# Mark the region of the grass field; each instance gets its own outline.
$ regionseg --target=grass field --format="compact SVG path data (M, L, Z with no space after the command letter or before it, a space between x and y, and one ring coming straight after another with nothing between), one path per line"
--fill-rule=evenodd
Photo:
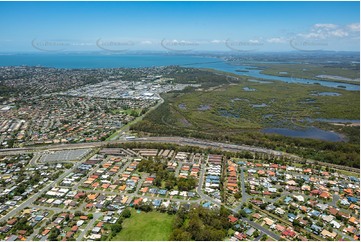
M169 240L169 237L172 231L172 227L174 215L169 215L166 213L152 212L144 213L146 212L137 213L135 209L131 209L132 214L130 218L124 220L122 225L124 229L111 239L114 241L153 241L158 240L162 241Z

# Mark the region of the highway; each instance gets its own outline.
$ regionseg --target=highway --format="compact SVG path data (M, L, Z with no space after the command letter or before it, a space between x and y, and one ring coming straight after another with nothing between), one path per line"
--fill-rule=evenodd
M15 154L27 152L31 152L45 150L51 150L51 151L68 149L89 148L99 147L104 146L110 144L127 143L131 142L152 143L173 143L181 145L186 145L197 146L205 148L211 147L212 148L220 148L225 150L234 151L242 151L259 152L277 155L285 155L285 153L268 149L250 146L244 145L239 145L229 144L211 141L207 141L198 139L177 137L148 137L146 138L137 138L129 140L120 140L107 141L95 142L83 143L61 144L56 144L40 146L31 146L20 148L0 149L0 153L11 154Z
M22 148L0 149L0 155L2 154L7 155L23 153L28 153L45 150L53 151L60 150L72 149L87 148L92 148L105 146L111 144L116 144L136 142L145 143L172 143L182 145L197 146L203 148L219 148L223 150L230 151L241 151L258 152L276 155L287 155L297 157L297 156L292 155L281 152L268 149L250 146L244 145L239 145L229 144L211 141L207 141L198 139L177 137L149 137L145 138L137 138L129 140L120 140L106 141L86 143L62 144L57 144L42 146L30 146Z
M104 141L98 142L85 143L63 144L55 144L43 146L31 146L20 148L0 149L0 155L8 155L24 153L30 153L38 151L47 150L52 151L70 149L89 148L93 148L105 146L111 144L118 144L135 142L146 143L171 143L179 145L183 145L196 146L202 148L215 148L220 149L226 151L234 152L245 151L262 153L269 154L277 156L282 156L296 160L303 161L304 159L296 155L264 148L245 145L238 145L226 143L223 143L192 138L174 137L148 137L144 138L137 138L129 140L125 139L121 140ZM326 165L338 169L350 171L359 173L361 169L344 166L337 165L329 163L317 162L321 165ZM311 160L307 160L308 163L313 163L317 161Z

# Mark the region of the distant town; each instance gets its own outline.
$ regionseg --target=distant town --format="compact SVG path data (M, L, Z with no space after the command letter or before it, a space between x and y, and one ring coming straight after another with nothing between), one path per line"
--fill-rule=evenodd
M19 98L9 98L0 105L0 147L8 148L42 144L101 141L106 139L117 130L147 112L149 108L162 101L159 94L171 91L182 90L188 86L200 86L195 84L172 84L172 78L163 78L163 74L167 74L175 68L116 69L112 70L67 70L50 68L30 67L0 67L0 76L5 80L4 84L20 91ZM99 80L97 84L91 84L93 80Z

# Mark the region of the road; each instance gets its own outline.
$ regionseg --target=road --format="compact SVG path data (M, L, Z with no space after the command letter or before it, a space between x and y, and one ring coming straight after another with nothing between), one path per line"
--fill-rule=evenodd
M129 131L130 126L135 124L136 123L140 121L148 114L160 106L164 101L164 99L160 97L159 93L157 96L161 99L160 100L156 105L152 107L145 113L141 116L138 117L131 122L127 124L121 128L114 134L108 138L108 140L113 141L119 139L122 135L122 133Z
M77 211L79 211L79 209L62 208L58 207L50 207L38 205L33 205L30 207L37 209L46 210L50 210L55 212L56 213L60 213L65 211L70 212L74 214Z
M19 212L26 207L31 206L31 207L52 210L56 212L60 212L65 209L59 208L51 208L40 206L30 205L39 198L43 193L66 177L68 174L77 168L75 165L72 169L67 170L57 179L46 186L39 192L27 200L3 217L0 221L7 220L15 215ZM167 200L182 202L198 203L202 200L206 200L218 205L218 206L222 206L223 204L204 194L202 190L206 169L205 168L205 164L201 164L201 170L199 179L199 183L197 188L197 192L201 198L194 200L190 200L171 198L173 199L167 198ZM278 240L281 238L279 236L257 224L251 221L246 218L242 218L243 221L249 224L262 232L275 239ZM101 215L101 213L95 213L93 219L89 222L87 226L78 237L78 241L83 239L87 232L92 228L94 223ZM130 197L134 197L136 196L151 199L157 199L156 196L140 196L135 193L127 195ZM105 195L119 195L119 192L101 191L96 191ZM239 210L226 207L235 213ZM71 210L67 209L66 211L75 212L75 209ZM122 168L125 169L128 164L127 164ZM157 198L159 199L163 199L165 198ZM81 163L79 161L78 165Z
M101 217L102 215L102 213L94 213L93 215L93 219L89 221L86 227L82 232L77 238L76 241L80 241L83 240L88 231L92 229L94 226L95 221Z
M227 206L204 194L202 190L203 183L204 179L205 171L205 164L202 164L202 166L199 183L197 189L197 193L200 195L201 199L207 200L219 206L223 206L232 211L233 213L238 214L239 210L240 210L240 206L237 208L233 209ZM265 228L253 222L246 218L242 218L242 222L243 221L247 223L257 229L278 241L282 238L281 237Z
M29 165L32 166L36 165L37 161L38 161L42 154L38 152L39 153L34 153L34 155L32 159L30 160Z
M220 206L223 206L227 208L233 212L233 213L238 214L239 210L240 210L240 206L234 209L224 205L224 204L219 202L208 196L203 193L202 188L204 180L205 172L205 164L202 164L201 172L197 189L197 193L200 195L201 199L207 200L211 202ZM282 238L281 237L265 228L253 222L246 218L242 218L242 222L243 221L247 223L257 229L278 241ZM244 182L242 191L245 191L244 186ZM243 173L243 168L242 170L241 177ZM243 182L244 180L244 174L243 176ZM247 196L243 196L242 194L242 198Z
M46 191L52 187L66 177L73 169L67 169L69 170L65 170L64 173L59 176L55 181L51 182L43 188L38 192L29 198L21 204L8 213L0 219L0 222L5 221L14 216L20 211L25 208L28 207L35 201Z
M20 211L25 208L28 207L32 206L33 203L44 193L52 187L59 183L61 181L72 172L74 172L78 167L81 163L83 161L87 159L87 157L84 157L81 161L77 163L71 168L64 171L58 178L42 188L42 189L35 194L33 195L21 204L16 206L16 207L5 215L0 219L0 222L5 221L14 216Z
M241 203L242 205L246 202L249 197L247 193L246 194L245 184L244 169L242 166L241 171L240 177L241 181L241 185L242 195L242 199Z
M246 218L241 218L241 220L247 223L253 227L257 229L271 237L277 241L280 241L281 237L278 235L256 223L253 222ZM219 206L223 206L230 210L235 214L238 214L239 210L238 208L233 209L229 207L224 205L224 204L219 202L208 196L204 194L201 190L199 192L199 186L197 190L197 191L201 197L201 198L209 201Z
M334 207L338 207L337 204L337 203L340 198L340 196L336 194L333 194L332 199L332 201L328 203L330 205Z
M272 232L258 224L246 218L242 218L242 222L243 221L249 224L263 233L269 236L277 241L281 241L281 237L278 235Z
M148 176L148 174L143 174L143 175L139 181L138 182L137 187L136 185L136 189L134 193L134 194L138 194L138 193L140 189L143 184L143 183Z
M28 152L32 152L40 150L53 150L51 151L68 149L91 148L104 146L110 144L118 144L130 142L153 143L157 143L161 142L168 143L175 143L181 145L188 145L201 147L205 148L209 147L218 148L222 148L223 150L234 151L241 151L260 152L277 155L281 155L281 152L268 149L249 146L243 145L237 145L221 143L212 141L208 141L197 139L177 137L149 137L145 138L136 138L131 140L127 140L117 141L118 140L86 143L62 144L57 144L42 146L32 146L21 148L4 149L0 149L0 154L16 154Z
M259 236L256 238L255 237L255 241L259 241L263 235L262 231Z
M177 169L176 167L175 173L175 177L178 177L182 166L183 166L183 162L178 162Z
M38 235L42 226L37 227L35 230L34 228L34 232L27 238L27 241L34 241L34 237ZM41 222L44 224L46 224L47 221L51 219L50 218L46 218Z
M237 152L241 151L245 151L263 153L269 154L277 156L282 156L296 160L300 161L304 160L304 159L296 155L264 148L245 145L239 145L209 141L198 139L193 138L173 137L149 137L145 138L137 138L129 140L117 140L96 142L86 143L64 144L55 144L43 146L32 146L21 148L0 149L0 155L5 155L25 153L30 153L41 150L53 150L51 151L68 149L91 148L100 147L105 146L111 144L118 144L130 142L151 143L172 143L180 145L184 145L195 146L203 148L219 148L225 151ZM337 165L329 163L317 162L321 165L325 165L339 169L356 172L356 173L360 173L360 169ZM309 163L313 163L313 160L308 160Z
M202 190L204 179L205 174L206 170L205 165L206 167L206 165L202 163L201 166L200 174L199 179L197 190L198 195L203 199L206 199L206 197Z
M242 199L240 204L236 207L236 210L240 210L242 206L250 197L246 192L245 185L244 169L245 168L241 167L240 177L241 187L242 196L241 200Z

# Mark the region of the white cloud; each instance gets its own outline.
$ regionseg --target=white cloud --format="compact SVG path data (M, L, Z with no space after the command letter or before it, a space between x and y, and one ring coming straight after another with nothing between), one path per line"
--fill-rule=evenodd
M338 27L337 25L333 24L315 24L313 27L316 29L334 29Z
M323 35L324 34L318 33L310 32L312 33L308 33L304 34L304 33L297 34L297 36L302 37L307 39L318 38L324 38Z
M145 45L149 45L152 44L152 41L146 40L145 41L141 41L140 43Z
M261 42L260 41L256 39L257 40L252 40L252 39L248 41L251 43L257 44Z
M221 43L225 43L225 40L216 40L218 39L210 41L210 43L217 44Z
M347 26L347 27L350 31L355 32L360 32L360 23L353 23L348 25Z
M288 41L283 37L275 37L273 38L267 39L267 42L270 43L285 43Z
M78 42L80 43L74 42L76 43L71 43L71 45L76 46L91 46L96 45L94 43L82 42Z
M354 23L346 26L341 26L334 24L327 23L325 24L320 23L313 25L310 31L306 33L301 33L297 34L297 36L308 39L318 39L339 38L344 38L349 36L354 32L359 31L359 25L358 23Z
M198 42L194 42L186 40L180 40L174 39L168 42L171 42L169 43L180 44L193 44Z
M335 29L337 30L332 31L328 34L330 34L330 36L341 37L346 37L350 34L344 30L340 29Z

